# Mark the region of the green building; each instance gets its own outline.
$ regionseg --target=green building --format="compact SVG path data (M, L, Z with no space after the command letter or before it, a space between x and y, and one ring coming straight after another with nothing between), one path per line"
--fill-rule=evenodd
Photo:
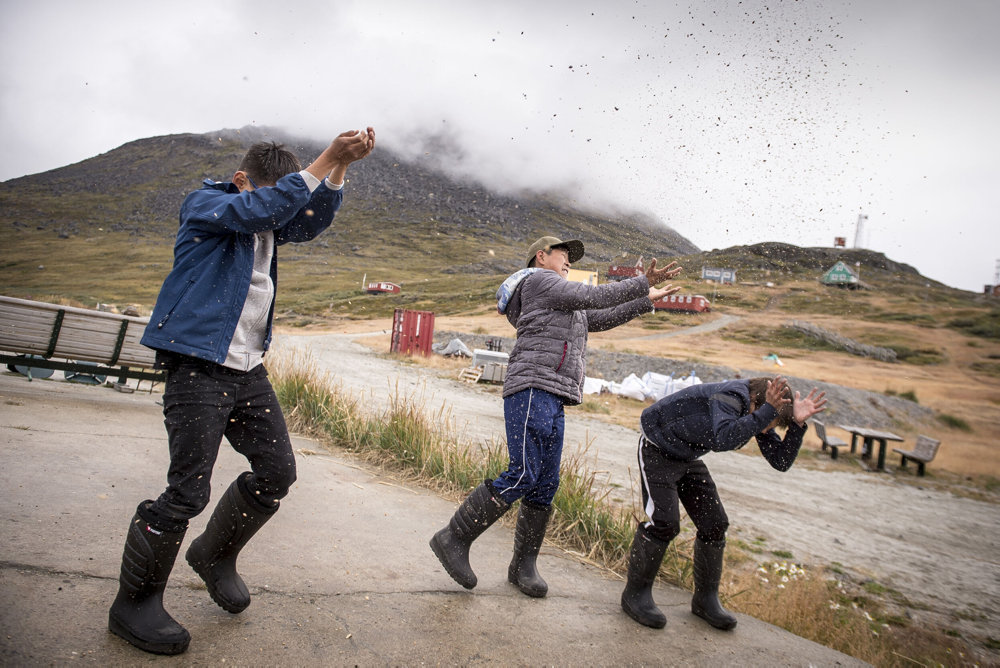
M824 285L830 285L842 287L855 288L861 287L861 283L857 274L847 265L843 261L839 261L823 274L820 280Z

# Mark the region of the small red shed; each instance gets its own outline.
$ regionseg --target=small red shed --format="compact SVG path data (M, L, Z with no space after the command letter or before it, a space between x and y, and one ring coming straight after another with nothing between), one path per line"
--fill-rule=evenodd
M674 294L662 298L653 302L654 310L667 310L672 311L697 313L702 312L709 312L711 309L711 305L708 299L700 295L688 295Z

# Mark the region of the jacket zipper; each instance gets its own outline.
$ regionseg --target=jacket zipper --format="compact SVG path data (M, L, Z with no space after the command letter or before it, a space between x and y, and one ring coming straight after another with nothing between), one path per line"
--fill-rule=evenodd
M157 328L160 329L166 324L179 304L184 298L194 283L190 278L187 283L167 312L157 324Z

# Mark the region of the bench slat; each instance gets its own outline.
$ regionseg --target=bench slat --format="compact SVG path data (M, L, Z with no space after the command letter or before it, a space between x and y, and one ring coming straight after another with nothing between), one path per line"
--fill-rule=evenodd
M155 352L139 343L148 319L30 301L0 296L0 350L21 354L29 354L128 367L153 368ZM61 312L63 316L54 345L51 339ZM121 334L123 321L128 323L124 339Z

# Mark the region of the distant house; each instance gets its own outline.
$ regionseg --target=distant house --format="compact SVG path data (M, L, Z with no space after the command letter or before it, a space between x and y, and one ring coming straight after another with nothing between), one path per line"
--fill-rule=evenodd
M856 272L842 261L838 261L820 277L820 282L827 285L854 289L864 287Z
M598 275L596 271L591 271L579 270L570 268L568 277L568 280L583 283L587 285L596 286L598 283Z
M390 282L378 281L373 282L369 282L365 289L368 294L399 294L402 288L398 285Z
M724 284L726 283L735 284L736 278L736 270L728 268L713 268L702 266L701 277L704 280L709 280Z
M683 295L675 294L664 297L653 302L654 310L663 310L698 313L703 312L709 312L711 309L711 305L708 299L700 295Z
M609 281L621 281L638 275L644 273L643 259L641 255L636 262L631 264L626 260L619 261L609 266L607 273Z

